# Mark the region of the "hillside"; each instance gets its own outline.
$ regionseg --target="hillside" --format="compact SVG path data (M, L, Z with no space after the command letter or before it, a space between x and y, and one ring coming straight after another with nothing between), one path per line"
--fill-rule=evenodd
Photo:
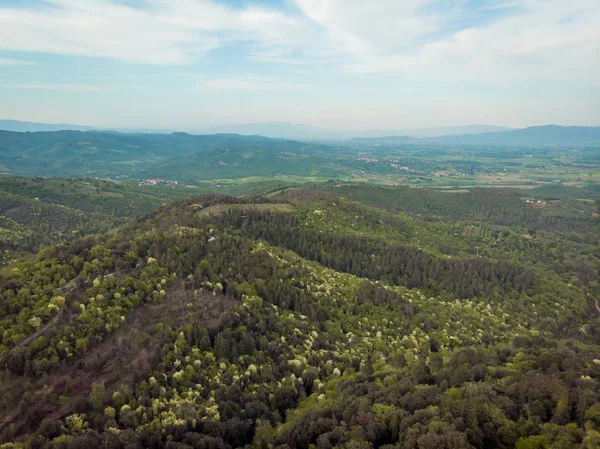
M48 245L106 231L136 215L142 215L164 203L191 195L192 191L181 187L141 186L88 179L79 180L67 179L37 179L0 177L0 267L19 254L35 252Z
M324 178L333 178L339 175L344 169L343 165L336 170L335 161L331 154L322 156L311 147L305 148L301 146L296 147L283 140L279 146L248 143L242 148L217 148L191 154L151 166L136 173L138 178L151 178L160 177L170 179L179 179L185 182L192 182L205 180L232 179L238 179L248 177L276 177L284 175L306 178L313 176ZM284 150L289 147L289 151Z
M425 215L419 199L400 189L348 186L330 190L291 188L265 198L240 198L218 195L196 197L161 207L110 232L50 248L0 274L1 322L0 361L7 369L0 382L4 402L0 441L26 443L36 447L273 448L480 448L592 447L600 441L600 325L594 300L598 295L597 221L591 216L578 218L571 233L557 225L551 211L529 207L522 198L490 190L474 191L443 202L458 193L430 192Z

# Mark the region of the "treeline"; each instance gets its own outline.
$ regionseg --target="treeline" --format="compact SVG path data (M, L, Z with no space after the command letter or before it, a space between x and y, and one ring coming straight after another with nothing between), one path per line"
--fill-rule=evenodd
M592 221L580 219L573 209L568 214L553 214L544 209L531 207L525 201L530 193L535 199L538 189L522 192L505 189L481 188L474 188L466 192L446 192L438 190L422 188L418 189L405 186L389 187L362 185L343 185L333 191L338 194L346 196L351 199L394 212L403 212L422 215L433 219L456 220L474 220L492 224L517 227L532 231L543 230L566 232L588 236L591 233L597 233L597 229ZM541 189L538 198L544 198L561 189ZM591 195L586 189L584 196Z
M324 234L318 231L302 229L302 218L297 219L293 215L279 214L265 214L250 210L244 212L243 218L240 213L233 212L220 219L220 225L236 225L246 234L253 238L264 239L273 245L288 248L304 257L318 262L325 266L362 277L379 280L396 285L429 290L436 294L447 292L468 298L475 296L489 296L494 293L505 294L513 290L534 292L537 281L532 270L507 262L498 262L480 258L459 259L438 257L410 246L390 245L382 240L351 236Z

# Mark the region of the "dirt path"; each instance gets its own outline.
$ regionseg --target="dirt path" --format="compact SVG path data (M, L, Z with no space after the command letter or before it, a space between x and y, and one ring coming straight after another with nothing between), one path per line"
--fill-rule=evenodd
M25 338L17 344L18 347L22 347L30 343L45 332L60 319L65 308L67 304L63 304L59 310L56 316L49 321L46 325L33 334ZM107 275L97 277L94 281L109 278L123 273L128 270L123 270L111 273ZM63 287L58 288L57 290L62 290L69 289L69 293L77 287L70 282Z
M94 281L99 280L100 280L112 277L116 275L121 274L129 270L122 270L120 271L111 273L107 275L95 277Z
M20 347L24 346L30 343L45 332L60 319L64 310L67 306L66 302L60 308L56 316L49 321L46 325L33 334L23 339L17 346ZM70 289L67 291L71 292L77 287L70 282L63 287L58 288L57 290L63 290Z
M44 333L54 324L59 320L62 315L65 305L63 305L59 310L56 316L49 321L46 325L33 334L27 337L21 341L18 345L20 347L24 346L30 343L38 337Z
M594 299L595 303L595 306L599 314L600 314L600 306L597 299Z

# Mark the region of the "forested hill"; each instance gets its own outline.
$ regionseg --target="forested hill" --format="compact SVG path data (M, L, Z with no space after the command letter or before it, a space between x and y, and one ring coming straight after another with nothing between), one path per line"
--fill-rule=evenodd
M195 197L156 209L108 233L52 247L0 273L1 332L0 347L2 410L0 441L16 447L61 448L344 448L427 449L450 448L593 448L600 444L600 321L594 299L599 296L597 238L594 220L581 219L572 234L540 219L527 227L485 216L434 220L447 213L439 207L424 217L417 211L393 212L383 193L373 205L351 199L357 191L289 189L267 198ZM495 201L476 191L469 198L484 212Z
M66 131L23 133L0 131L0 171L14 175L60 177L105 177L134 176L141 169L188 154L218 149L234 149L241 150L253 147L266 149L274 154L291 150L298 151L317 152L329 147L323 145L304 143L254 136L242 136L233 134L193 135L183 133L161 134L126 134L111 132L87 131ZM218 158L211 162L216 165L220 162Z

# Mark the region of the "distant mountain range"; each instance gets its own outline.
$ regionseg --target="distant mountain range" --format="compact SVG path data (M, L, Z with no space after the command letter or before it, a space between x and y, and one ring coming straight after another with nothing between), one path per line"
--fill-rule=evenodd
M95 128L88 126L83 126L63 123L61 124L52 124L11 120L0 120L0 130L19 132L49 132L65 130L85 131L92 130Z
M422 138L466 134L476 134L490 132L496 132L510 130L508 128L486 125L473 125L453 127L409 129L350 130L336 130L306 125L293 124L284 122L271 122L267 123L261 123L230 125L204 130L202 132L219 133L234 133L246 135L260 135L268 137L278 137L299 140L311 140L332 141L347 140L355 138L388 138L384 136L407 136L413 138Z
M502 132L490 132L481 134L477 134L450 136L445 136L428 139L429 141L447 144L478 145L517 146L537 146L560 145L595 145L600 144L600 127L563 126L553 125L546 125Z
M423 138L467 134L476 134L510 130L508 128L486 125L473 125L454 127L383 130L334 130L320 127L282 122L268 122L264 123L254 123L201 128L186 130L192 134L227 134L258 135L273 138L281 138L297 140L326 141L333 141L348 140L354 138L380 138L386 136L408 136L414 138ZM154 133L165 134L174 132L174 130L141 128L95 127L70 124L52 124L20 121L16 120L0 120L0 130L23 132L56 131L65 130L88 131L92 130L101 131L112 131L126 133Z
M430 143L446 145L471 145L494 146L541 146L558 145L575 146L600 144L600 127L590 127L546 125L499 132L491 132L418 138L407 135L376 137L360 137L351 139L345 142L354 145L388 145Z
M352 138L384 137L389 139L391 136L395 138L399 137L425 138L469 134L479 134L491 132L499 132L511 130L510 128L488 125L473 124L465 126L449 127L423 128L413 129L389 130L379 130L354 132Z
M347 143L354 144L379 145L390 145L406 143L414 143L420 139L408 136L386 136L384 137L358 137L350 139Z
M175 132L173 130L156 129L142 128L134 128L130 129L126 128L110 127L97 127L78 125L65 123L57 124L53 124L12 120L0 120L0 130L18 132L44 132L67 131L109 131L125 133L148 133L163 134Z
M201 130L187 135L220 135L275 138L303 141L342 143L357 145L389 145L415 143L430 143L454 145L540 146L555 145L587 145L600 143L600 127L564 126L552 125L538 126L521 129L511 129L486 125L471 125L459 127L427 128L408 130L337 131L318 127L280 122L233 125ZM102 129L70 124L50 124L9 120L0 120L0 130L19 132L54 132L62 130L133 134L156 134L160 135L173 134L170 130L138 129Z

